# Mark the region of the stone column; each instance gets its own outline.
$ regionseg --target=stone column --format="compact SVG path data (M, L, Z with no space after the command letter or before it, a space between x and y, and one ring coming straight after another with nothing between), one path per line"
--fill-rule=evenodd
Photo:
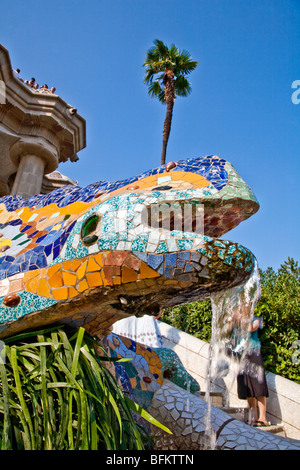
M45 165L45 161L41 158L33 154L29 153L21 156L20 162L12 190L12 194L18 194L24 198L28 198L33 195L41 193L41 189L44 172Z

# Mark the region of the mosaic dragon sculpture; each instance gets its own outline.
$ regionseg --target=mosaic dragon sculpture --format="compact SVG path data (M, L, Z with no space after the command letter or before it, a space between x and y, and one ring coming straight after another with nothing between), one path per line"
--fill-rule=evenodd
M46 195L38 195L25 200L18 196L6 196L0 199L0 300L2 305L0 320L0 339L26 329L59 322L84 327L90 334L105 335L114 322L130 315L156 314L162 308L209 296L210 292L230 287L245 281L253 269L254 255L239 244L220 239L222 235L256 212L259 206L251 190L228 162L216 156L206 156L167 164L130 179L116 182L98 182L83 188L68 186ZM184 210L182 227L171 220L169 229L161 228L147 216L154 207L164 215L167 207L172 211ZM204 208L202 234L194 230L200 208ZM182 231L188 223L191 231Z
M208 156L169 163L130 179L114 182L101 181L82 188L71 186L63 187L45 195L37 195L25 200L18 196L4 196L0 200L0 340L22 331L56 323L84 327L89 334L100 337L111 356L132 358L123 365L116 363L113 372L125 391L166 424L173 432L172 438L161 436L161 444L157 443L157 449L200 449L207 406L205 402L185 389L188 382L190 392L197 392L199 386L184 368L174 352L164 349L153 349L112 333L112 326L117 320L132 316L155 315L163 308L209 297L210 293L244 283L252 272L255 260L251 252L237 243L228 242L220 237L256 212L259 206L255 196L230 163L217 156ZM228 419L228 415L218 410L212 422L217 434L219 448L232 448L243 449L245 444L239 442L242 423ZM287 444L283 438L267 437L263 431L255 430L250 433L247 425L250 446L260 448L269 446L299 448L294 442ZM166 214L169 224L168 228L158 217ZM179 226L174 217L175 213L181 214ZM191 403L191 408L186 410L186 403ZM152 208L157 217L151 218Z

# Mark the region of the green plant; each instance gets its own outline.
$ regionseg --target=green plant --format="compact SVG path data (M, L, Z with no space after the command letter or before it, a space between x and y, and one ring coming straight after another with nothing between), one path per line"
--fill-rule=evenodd
M297 262L292 258L288 258L280 267L276 273L271 267L260 273L262 294L255 311L256 315L264 317L264 327L260 336L262 347L262 353L264 360L266 369L270 371L300 383L300 370L298 362L293 360L293 355L294 351L293 346L299 339L300 323L300 268Z
M98 343L85 333L83 328L72 330L55 327L34 332L25 333L5 340L5 356L0 365L0 441L2 449L49 450L81 450L90 449L121 450L139 450L145 448L145 442L149 439L144 430L135 423L132 412L139 414L154 424L168 431L146 412L124 395L113 377L102 362L110 359ZM102 350L103 356L99 357L96 348Z
M163 321L183 331L207 342L209 342L211 337L212 313L210 299L199 302L194 302L173 308L165 309L161 318Z

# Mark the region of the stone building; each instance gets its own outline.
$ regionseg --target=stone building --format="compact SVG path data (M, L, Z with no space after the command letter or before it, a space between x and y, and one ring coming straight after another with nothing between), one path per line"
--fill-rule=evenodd
M78 160L77 153L86 146L86 121L77 113L77 109L68 104L52 90L45 88L34 88L24 82L13 69L11 63L8 51L0 43L0 197L9 194L17 194L25 198L43 192L49 192L64 184L77 184L56 170L61 162Z

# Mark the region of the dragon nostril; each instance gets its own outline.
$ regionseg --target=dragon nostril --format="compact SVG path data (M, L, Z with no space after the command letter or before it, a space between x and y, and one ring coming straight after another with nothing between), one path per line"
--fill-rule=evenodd
M144 376L143 379L144 382L147 383L151 383L152 381L150 377L146 376Z
M167 163L165 168L166 172L168 172L172 169L176 167L178 165L174 162L170 162L168 163Z
M4 298L3 303L4 305L9 307L13 307L17 306L20 302L21 301L21 297L19 295L15 294L9 294Z

